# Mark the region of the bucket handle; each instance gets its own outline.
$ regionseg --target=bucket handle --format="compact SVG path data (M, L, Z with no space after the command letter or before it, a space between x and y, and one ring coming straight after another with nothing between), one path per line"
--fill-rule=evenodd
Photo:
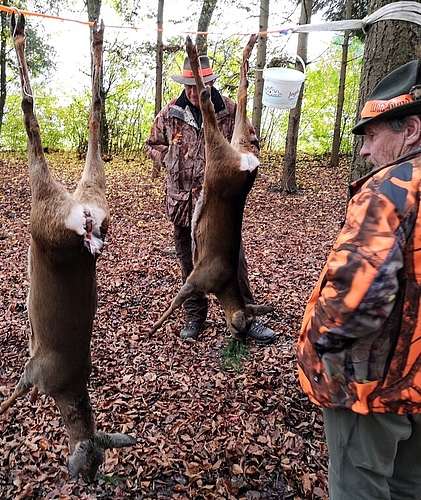
M304 78L306 75L306 66L302 58L297 54L296 55L296 59L301 63L303 70Z
M302 58L297 54L295 56L297 60L301 63L303 70L304 78L306 75L306 66ZM266 69L266 63L265 66L263 69L256 69L256 71L264 71L262 70Z

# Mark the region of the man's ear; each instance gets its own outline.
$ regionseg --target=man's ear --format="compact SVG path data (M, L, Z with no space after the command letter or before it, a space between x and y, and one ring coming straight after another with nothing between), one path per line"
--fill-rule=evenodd
M414 146L421 145L421 117L413 115L415 116L410 116L407 120L407 143Z

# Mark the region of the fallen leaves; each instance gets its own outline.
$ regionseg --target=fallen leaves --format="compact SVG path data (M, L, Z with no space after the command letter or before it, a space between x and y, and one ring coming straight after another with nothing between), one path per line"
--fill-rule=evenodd
M311 157L298 162L299 192L292 196L281 196L277 190L279 166L262 166L248 202L244 223L244 239L251 284L258 302L274 305L275 313L261 319L280 334L278 342L269 346L247 345L247 355L241 355L242 370L223 368L227 332L222 311L216 299L211 297L206 329L195 344L182 342L177 334L183 322L183 311L176 311L150 340L147 331L180 288L181 278L172 243L172 229L164 214L164 178L151 180L151 165L142 160L127 163L116 159L106 164L109 200L112 217L106 248L98 263L99 304L92 340L93 369L89 388L98 429L108 432L126 432L136 436L138 443L135 447L108 451L97 482L92 485L70 479L67 471L68 441L60 416L52 399L42 395L33 404L24 396L0 420L0 498L72 500L87 499L115 500L148 498L180 500L191 499L327 499L327 458L321 415L299 388L296 370L295 345L305 305L343 219L347 193L347 165L337 169L313 165ZM26 159L5 154L0 164L0 350L0 397L10 395L28 358L28 324L25 305L29 284L26 271L29 234L30 197ZM48 156L55 174L70 187L74 186L83 166L69 155Z

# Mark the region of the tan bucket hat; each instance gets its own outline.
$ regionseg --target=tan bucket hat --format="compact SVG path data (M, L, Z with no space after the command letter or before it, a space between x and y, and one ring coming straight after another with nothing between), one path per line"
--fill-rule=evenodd
M170 77L175 81L182 84L189 85L195 85L195 81L189 58L187 56L184 61L182 74L174 74ZM201 73L205 84L206 83L216 80L221 75L214 74L208 57L202 54L199 58L201 68L200 72Z

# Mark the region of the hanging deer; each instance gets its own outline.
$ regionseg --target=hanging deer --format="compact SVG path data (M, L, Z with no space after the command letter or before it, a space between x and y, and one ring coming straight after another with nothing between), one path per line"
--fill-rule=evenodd
M91 359L90 346L94 316L97 308L96 262L102 250L109 223L109 212L105 194L105 175L99 147L99 131L101 108L99 85L102 60L104 25L93 24L93 55L92 101L90 110L88 150L83 175L73 195L61 184L53 178L44 155L38 120L34 112L34 105L25 56L25 20L22 14L17 17L11 16L11 32L17 56L22 90L22 107L28 140L28 163L32 199L30 221L31 238L29 256L30 291L27 302L30 326L30 357L25 366L21 377L12 395L0 405L0 414L4 413L20 397L32 390L30 400L35 401L38 390L53 398L59 409L69 436L70 446L69 471L72 476L82 475L86 481L94 481L99 466L104 463L104 449L133 445L136 441L133 437L120 433L110 434L97 432L87 387L91 371Z
M272 306L246 305L238 281L238 271L243 215L246 198L254 183L259 162L251 147L249 127L246 114L249 58L257 38L253 34L243 52L238 93L234 132L230 144L221 133L218 127L212 102L209 87L205 87L200 71L200 63L196 48L188 36L186 40L186 49L194 76L199 97L204 129L206 162L203 189L195 210L192 223L193 259L194 268L170 306L150 330L150 334L154 333L172 313L176 309L188 298L196 292L214 293L224 309L228 327L234 338L244 342L247 331L257 315L265 314L272 311Z

